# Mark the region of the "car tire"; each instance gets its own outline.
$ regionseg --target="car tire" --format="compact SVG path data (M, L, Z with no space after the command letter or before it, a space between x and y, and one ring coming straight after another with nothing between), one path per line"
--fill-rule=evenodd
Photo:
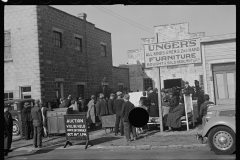
M211 130L208 135L208 144L212 151L213 151L217 154L228 155L234 153L236 149L236 143L235 132L231 129L228 127L223 126L219 126L212 129Z
M20 134L20 127L18 122L17 121L13 121L13 136L16 136Z

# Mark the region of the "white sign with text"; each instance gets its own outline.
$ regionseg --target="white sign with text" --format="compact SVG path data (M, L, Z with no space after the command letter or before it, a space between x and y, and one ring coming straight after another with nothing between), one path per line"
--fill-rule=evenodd
M146 68L156 67L161 66L166 66L175 65L186 64L201 63L201 55L200 44L199 39L190 39L186 40L181 40L166 42L157 43L153 44L145 44L144 47L145 67Z

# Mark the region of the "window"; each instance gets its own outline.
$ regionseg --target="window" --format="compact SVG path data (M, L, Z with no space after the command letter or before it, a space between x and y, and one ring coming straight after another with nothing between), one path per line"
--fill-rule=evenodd
M31 98L31 87L21 87L21 97L22 99L26 99Z
M106 57L106 45L101 44L101 55L102 57Z
M78 51L82 52L82 39L80 38L75 37L75 49Z
M146 92L149 87L153 87L152 79L150 78L144 78L144 89Z
M9 31L5 31L4 34L4 59L8 59L12 58L11 49L11 33Z
M54 46L58 47L62 47L62 33L55 31L53 31L54 37L53 35L54 42Z
M13 92L4 92L4 101L7 100L13 100Z
M123 92L123 85L119 85L119 91Z

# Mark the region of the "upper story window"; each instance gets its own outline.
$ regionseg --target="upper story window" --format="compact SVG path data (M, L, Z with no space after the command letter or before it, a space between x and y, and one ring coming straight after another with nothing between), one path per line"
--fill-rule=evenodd
M5 31L4 34L4 59L8 59L12 58L11 47L11 35L10 31Z
M75 37L75 49L78 51L82 52L82 39L77 37Z
M54 36L53 37L54 42L54 46L58 47L62 47L62 33L61 32L53 31Z
M13 92L4 92L4 101L7 100L13 100Z
M106 45L105 44L101 44L101 55L102 57L106 57Z
M149 87L153 87L153 83L151 78L144 78L144 90L147 91Z

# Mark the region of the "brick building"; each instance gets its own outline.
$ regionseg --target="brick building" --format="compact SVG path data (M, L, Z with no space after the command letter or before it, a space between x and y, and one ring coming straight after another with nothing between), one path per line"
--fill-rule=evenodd
M42 5L40 6L5 6L4 23L5 37L4 68L4 88L5 98L38 98L46 101L69 95L78 96L81 94L87 99L92 95L102 91L102 85L108 86L106 92L108 94L119 89L118 84L124 84L124 88L129 86L128 81L124 81L128 78L128 70L114 67L112 67L112 56L111 33L95 27L96 26L86 20L86 14L80 14L76 17L49 6ZM119 70L120 74L113 74L114 70Z

